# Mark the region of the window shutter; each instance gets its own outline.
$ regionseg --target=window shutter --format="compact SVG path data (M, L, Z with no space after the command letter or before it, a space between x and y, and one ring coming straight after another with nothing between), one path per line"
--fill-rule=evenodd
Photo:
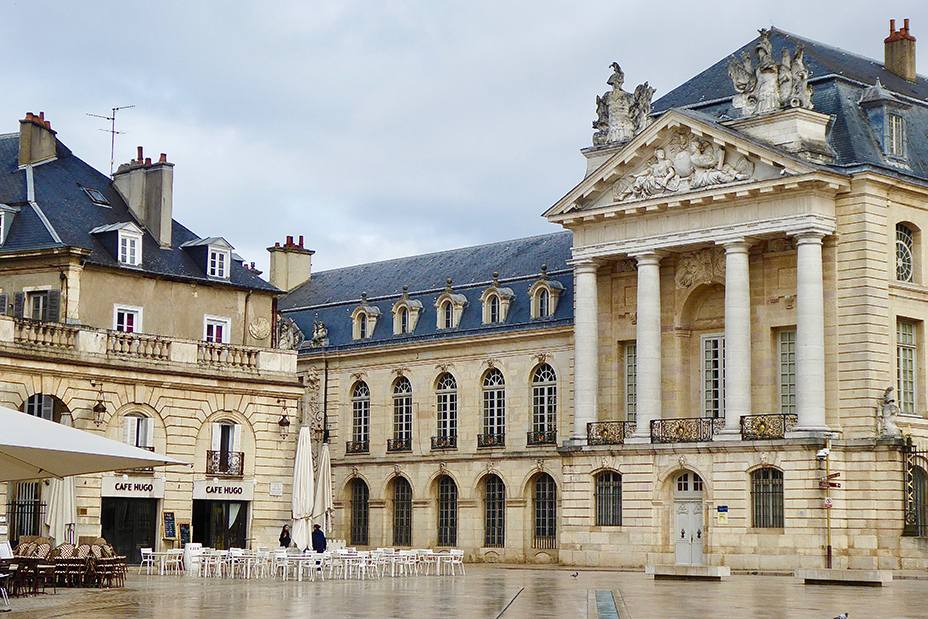
M242 426L238 424L233 424L233 443L231 451L236 452L241 452L241 434Z
M9 295L5 293L0 293L0 315L8 315L8 310L9 298L8 300Z
M222 424L218 423L212 423L211 444L211 450L217 452L221 450Z
M139 446L146 447L153 447L153 425L154 420L149 417L141 419L141 427L143 436L141 441L139 441Z
M54 401L52 397L44 395L41 395L42 401L42 418L49 420L53 420L53 413Z
M42 317L45 321L52 322L59 322L60 316L60 291L56 290L49 290L47 299L48 301L46 308L46 315Z
M21 292L14 293L13 312L14 317L19 319L23 319L24 315L25 293Z
M137 446L137 438L138 418L133 416L124 416L124 442L129 445L133 446Z

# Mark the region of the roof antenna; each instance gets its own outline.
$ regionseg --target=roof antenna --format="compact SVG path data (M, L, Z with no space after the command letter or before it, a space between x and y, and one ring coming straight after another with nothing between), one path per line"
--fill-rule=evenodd
M114 171L114 157L115 135L125 133L120 131L115 131L115 123L116 113L118 110L127 109L135 107L133 104L128 106L116 107L112 108L112 112L111 116L106 116L88 113L86 114L89 116L103 119L111 121L111 129L99 129L102 131L106 131L111 133L111 166L110 175L112 178Z

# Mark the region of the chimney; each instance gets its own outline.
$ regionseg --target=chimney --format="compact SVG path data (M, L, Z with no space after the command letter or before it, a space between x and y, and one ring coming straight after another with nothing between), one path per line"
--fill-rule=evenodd
M120 166L113 176L114 184L139 222L152 234L161 247L166 248L171 246L172 236L173 170L174 164L168 162L166 154L162 153L158 161L154 163L143 155L143 148L138 146L138 158Z
M275 243L274 247L267 248L270 254L270 268L269 281L273 286L288 292L307 281L311 278L311 256L316 252L303 248L303 236L299 237L298 243L294 243L293 236L287 236L285 244Z
M56 132L51 129L50 122L45 120L43 111L38 117L29 111L24 119L20 121L19 148L19 166L36 164L56 158Z
M916 71L915 38L909 34L909 19L905 18L903 27L899 30L895 30L895 20L890 20L890 36L884 40L884 68L910 82L916 82Z

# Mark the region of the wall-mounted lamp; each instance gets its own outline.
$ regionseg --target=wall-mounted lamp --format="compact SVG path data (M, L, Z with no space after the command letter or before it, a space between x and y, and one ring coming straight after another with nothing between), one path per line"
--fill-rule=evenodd
M107 411L104 401L102 381L99 385L98 401L93 406L92 410L94 414L94 422L99 428L104 422ZM91 386L97 386L96 380L91 380Z
M278 399L278 404L283 404L283 412L281 417L278 422L279 430L280 435L282 439L286 439L289 434L289 430L291 423L287 415L287 411L286 400Z

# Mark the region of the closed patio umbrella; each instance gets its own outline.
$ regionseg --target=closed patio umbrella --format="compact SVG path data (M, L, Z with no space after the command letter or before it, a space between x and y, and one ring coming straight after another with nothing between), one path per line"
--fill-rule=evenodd
M76 540L73 534L75 530L77 520L75 479L72 475L59 479L53 478L48 481L48 508L46 513L45 522L49 529L49 536L53 538L57 544L68 542L73 544ZM62 416L61 424L72 428L72 418L69 414Z
M330 534L334 509L330 456L328 444L324 442L321 447L318 459L317 473L318 477L314 502L312 519L315 524L319 524L326 536Z
M291 539L301 551L306 549L311 543L311 517L313 512L314 478L312 460L311 430L306 425L300 428L294 465L294 471L292 495L292 516L294 521Z

